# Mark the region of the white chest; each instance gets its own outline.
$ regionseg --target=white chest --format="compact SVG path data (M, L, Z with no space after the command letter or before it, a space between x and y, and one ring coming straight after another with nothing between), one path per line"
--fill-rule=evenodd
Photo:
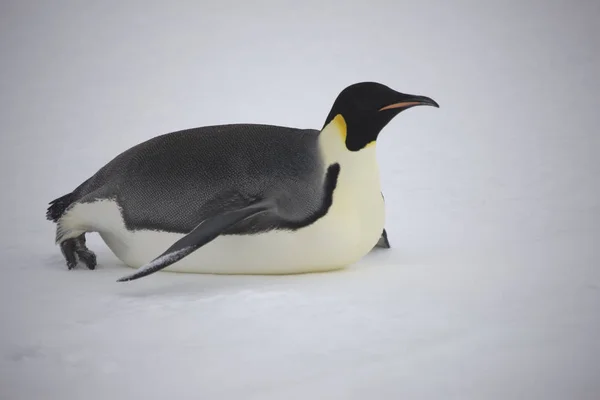
M346 230L348 235L353 235L354 239L348 238L352 242L356 252L360 257L370 251L379 238L384 227L385 215L384 201L382 196L378 168L375 157L375 147L373 146L355 153L349 154L339 161L341 168L337 186L334 192L333 202L329 214L332 222Z

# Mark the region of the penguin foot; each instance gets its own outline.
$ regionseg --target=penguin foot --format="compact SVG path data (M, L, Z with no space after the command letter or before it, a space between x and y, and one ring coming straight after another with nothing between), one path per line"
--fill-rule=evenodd
M67 239L60 243L61 251L65 259L68 269L70 270L76 267L78 263L78 259L76 253L76 244L75 239Z
M86 265L88 269L93 270L95 269L97 264L96 255L91 251L87 249L84 250L77 250L77 254L81 262L82 260L85 265Z
M97 261L95 253L88 249L86 245L86 239L84 233L75 239L76 245L76 253L80 260L86 265L89 270L94 270L97 265Z
M85 234L78 236L80 237L65 240L59 244L69 270L73 269L77 266L79 261L81 261L86 265L89 270L94 270L97 265L97 259L95 253L88 249L86 245Z

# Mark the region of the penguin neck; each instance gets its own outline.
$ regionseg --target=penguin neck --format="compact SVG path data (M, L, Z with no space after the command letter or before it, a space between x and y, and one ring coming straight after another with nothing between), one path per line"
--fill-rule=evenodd
M332 194L332 203L328 213L330 225L335 232L350 239L348 241L356 255L360 254L364 255L373 248L379 239L385 223L385 207L381 191L379 171L376 155L376 145L373 143L357 151L350 151L346 145L346 123L341 115L337 115L319 134L319 146L326 169L330 165L337 163L340 167L336 185ZM343 232L337 230L342 228Z
M372 142L359 151L350 151L346 146L347 125L342 115L338 114L321 131L319 135L319 145L323 160L327 166L336 163L340 164L340 176L337 180L342 182L346 181L359 190L375 190L379 195L380 189L379 170L376 157L376 143Z

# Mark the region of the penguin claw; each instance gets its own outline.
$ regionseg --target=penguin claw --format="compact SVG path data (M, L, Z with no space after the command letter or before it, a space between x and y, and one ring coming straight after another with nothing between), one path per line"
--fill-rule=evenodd
M92 251L88 250L79 250L77 253L79 257L80 261L82 261L86 266L89 270L93 270L96 268L97 264L97 260L96 256Z
M94 270L97 265L97 259L95 253L89 250L86 245L85 235L78 236L80 237L65 240L59 244L65 259L68 270L75 269L80 261L86 265L89 270Z

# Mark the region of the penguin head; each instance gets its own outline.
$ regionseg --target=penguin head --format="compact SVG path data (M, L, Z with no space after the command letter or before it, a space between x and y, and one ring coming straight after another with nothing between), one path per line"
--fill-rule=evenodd
M375 141L383 128L397 115L403 111L415 106L424 105L440 108L438 104L429 97L400 93L382 84L374 82L361 82L347 87L337 97L323 127L335 120L342 121L345 127L345 144L347 149L351 151L359 151Z

